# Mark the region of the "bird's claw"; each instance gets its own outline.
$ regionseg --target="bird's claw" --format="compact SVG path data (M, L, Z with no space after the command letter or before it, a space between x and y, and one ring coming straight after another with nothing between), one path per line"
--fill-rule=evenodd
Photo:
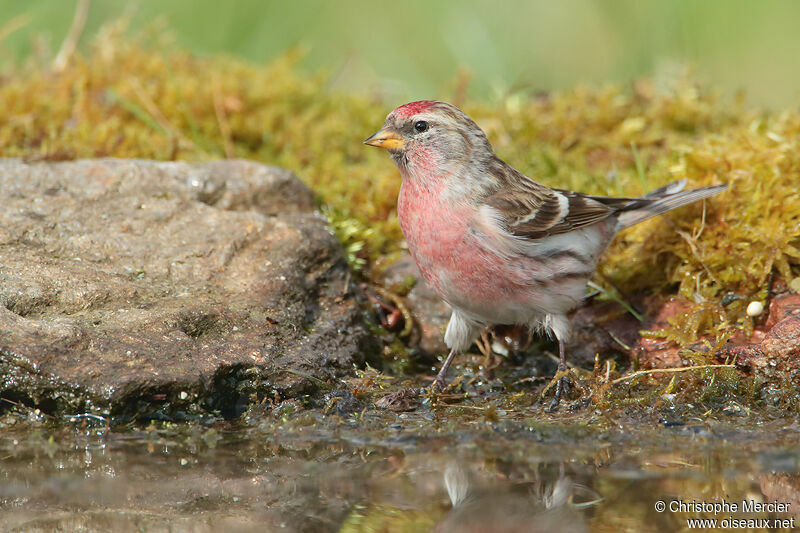
M432 392L439 393L443 392L447 388L447 383L445 379L441 376L437 376L433 381L429 387Z
M548 407L548 412L553 412L557 410L559 406L562 396L566 397L569 395L571 386L570 378L568 376L564 376L559 378L556 384L556 388L553 399Z
M547 409L550 413L558 409L561 399L568 396L572 387L573 375L571 370L565 366L559 365L558 370L553 378L540 395L540 401L542 401L549 390L555 385L555 391L553 399Z

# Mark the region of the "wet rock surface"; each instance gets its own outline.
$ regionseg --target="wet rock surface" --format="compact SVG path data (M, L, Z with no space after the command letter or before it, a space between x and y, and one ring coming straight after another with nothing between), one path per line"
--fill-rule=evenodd
M4 191L0 216L0 397L55 413L89 411L134 416L141 413L231 409L260 397L289 397L313 390L320 383L349 372L372 350L341 251L323 218L315 212L312 193L289 171L244 161L201 163L161 163L132 160L91 160L63 163L28 163L18 160L0 160L0 190Z

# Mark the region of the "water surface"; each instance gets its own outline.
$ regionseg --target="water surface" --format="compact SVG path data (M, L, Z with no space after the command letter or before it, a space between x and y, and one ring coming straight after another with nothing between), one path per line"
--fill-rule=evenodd
M466 413L468 406L429 408L402 414L370 409L345 414L299 409L292 402L278 407L258 409L234 424L223 421L108 428L102 421L84 417L56 426L34 420L9 424L0 435L0 521L3 531L663 531L689 530L689 518L753 520L751 530L762 530L760 520L791 520L800 500L800 426L794 420L766 420L751 415L714 418L687 417L674 420L639 409L625 409L615 414L587 410L544 416L541 409L529 408L512 412ZM754 508L760 501L795 505L789 512L742 509L742 501ZM716 511L699 507L703 502L729 506ZM659 513L659 501L669 508Z

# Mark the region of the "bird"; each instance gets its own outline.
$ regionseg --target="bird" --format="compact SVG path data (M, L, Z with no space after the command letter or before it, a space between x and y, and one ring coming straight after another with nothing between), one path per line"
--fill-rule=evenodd
M533 481L489 482L475 478L464 461L452 461L446 466L443 477L444 483L453 507L432 530L437 533L457 532L464 533L493 531L497 533L510 532L541 532L560 531L564 533L582 533L588 531L585 517L579 510L596 505L603 499L588 487L573 482L562 473L557 479L537 479Z
M619 231L665 212L717 194L726 189L725 183L685 191L686 178L637 197L606 197L548 187L519 172L496 155L484 131L474 121L454 105L438 100L421 100L402 105L389 113L382 128L363 142L368 145L386 149L399 170L402 180L397 205L398 219L409 250L424 279L453 310L443 337L450 351L431 386L436 390L445 389L447 371L456 355L468 349L483 329L497 325L519 325L554 336L558 344L559 360L553 408L570 388L564 347L571 331L567 314L582 302L600 257Z

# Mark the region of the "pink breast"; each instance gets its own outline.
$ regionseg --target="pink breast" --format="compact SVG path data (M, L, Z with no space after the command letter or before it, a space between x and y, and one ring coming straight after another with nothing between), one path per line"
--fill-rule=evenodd
M404 180L398 200L398 215L400 224L410 251L418 265L423 276L435 290L441 294L441 271L449 268L457 246L462 239L466 228L466 222L460 212L458 216L441 201L442 186L430 189L420 187L411 180Z
M466 300L472 301L490 298L506 298L517 293L520 288L513 277L497 270L502 261L484 248L474 234L469 231L473 211L467 207L450 205L442 199L443 187L428 189L420 187L410 180L404 180L398 202L398 214L400 223L410 251L418 265L423 276L434 289L445 299L455 305L464 304Z

